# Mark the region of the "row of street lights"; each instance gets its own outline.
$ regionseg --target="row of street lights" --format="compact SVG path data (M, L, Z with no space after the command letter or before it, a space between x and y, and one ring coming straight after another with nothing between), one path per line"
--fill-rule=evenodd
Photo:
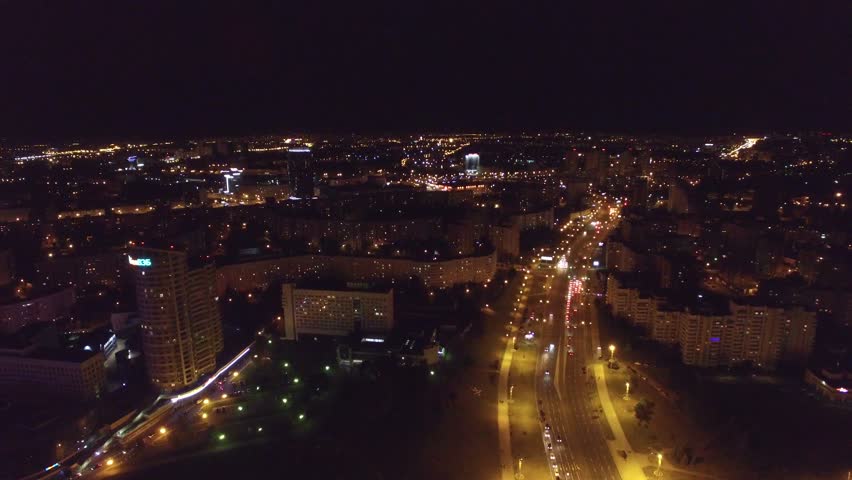
M663 475L661 470L663 455L662 453L656 453L657 463L657 467L654 472L654 476L659 477ZM614 361L614 353L616 349L615 345L610 344L608 348L610 352L610 357L609 362L611 365ZM629 381L625 383L625 391L624 400L629 400L630 385Z

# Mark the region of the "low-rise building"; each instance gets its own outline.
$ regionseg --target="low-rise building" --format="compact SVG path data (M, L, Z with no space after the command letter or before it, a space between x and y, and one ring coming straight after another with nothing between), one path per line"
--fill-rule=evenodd
M33 345L23 348L0 348L0 385L6 390L29 394L34 394L86 400L99 397L104 391L106 379L104 364L104 354L99 351L92 351L57 349L49 349Z
M30 324L50 322L70 316L72 307L76 301L75 290L71 288L66 288L61 290L41 295L32 295L24 299L16 298L4 304L0 302L0 333L12 333Z
M375 333L387 333L394 327L394 300L393 289L379 290L360 289L350 284L346 289L301 289L290 283L282 285L282 303L283 313L280 317L280 330L287 339L297 340L301 335L320 335L343 336L356 332Z
M404 258L381 258L365 256L302 255L282 257L274 257L218 266L216 274L218 295L230 289L242 292L267 288L273 283L279 281L296 281L306 278L334 277L345 281L366 282L385 280L407 281L414 277L419 277L428 288L445 288L457 284L486 282L496 274L497 266L496 252L487 255L463 257L433 261Z
M667 344L679 344L684 364L705 367L728 365L749 364L761 369L772 370L783 364L804 365L813 350L816 330L816 313L799 306L787 306L773 305L753 299L729 299L700 293L691 300L654 296L642 290L637 276L615 273L609 275L605 299L613 314L648 332L653 340Z

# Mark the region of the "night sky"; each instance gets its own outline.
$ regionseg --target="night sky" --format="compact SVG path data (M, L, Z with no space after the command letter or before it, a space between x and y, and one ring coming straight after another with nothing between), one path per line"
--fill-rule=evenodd
M650 1L458 2L399 0L393 2L253 1L23 1L0 4L0 139L106 138L297 131L330 132L397 132L431 130L518 130L574 128L622 131L721 132L775 129L849 130L852 123L852 7L849 1Z

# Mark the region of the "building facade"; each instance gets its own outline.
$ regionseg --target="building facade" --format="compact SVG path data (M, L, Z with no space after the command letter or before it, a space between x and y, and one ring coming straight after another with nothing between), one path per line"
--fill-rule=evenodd
M72 308L76 301L75 288L66 288L55 292L34 297L23 300L16 300L11 303L0 304L0 333L12 333L30 324L56 321L56 320L70 316L72 312Z
M474 176L478 175L480 168L480 158L479 154L475 153L466 154L464 158L465 170L465 174L469 176Z
M282 286L282 313L279 327L285 338L296 340L302 335L321 335L344 336L354 332L373 333L387 333L394 327L393 289L381 292L354 290L321 290L296 288L294 284L287 283Z
M642 328L656 341L667 344L679 344L684 364L705 367L745 364L749 364L761 369L771 370L782 364L805 365L813 349L816 331L816 313L797 306L773 306L742 300L730 300L724 310L671 305L666 298L651 296L641 291L638 286L626 284L614 274L607 279L606 302L615 316L624 318L631 324Z
M300 198L310 198L314 197L314 168L311 150L308 148L290 148L287 153L287 159L290 195Z
M153 384L162 391L176 390L193 383L206 374L214 371L216 366L216 356L224 349L220 314L215 297L215 268L208 263L191 268L187 254L179 251L148 248L140 248L134 250L128 258L131 268L135 271L137 303L141 322L143 346L148 374Z
M414 277L420 278L428 288L444 288L463 283L482 283L493 278L497 269L496 252L488 255L464 257L445 260L425 261L402 258L384 258L349 256L305 255L271 258L220 266L216 271L217 281L216 291L220 294L230 288L242 292L258 289L265 289L275 281L295 281L306 278L335 277L345 281L366 282L381 280L408 280Z
M10 354L10 352L0 352L0 384L6 390L84 400L97 398L104 392L106 380L104 364L105 359L102 352L73 352L31 349L26 351Z

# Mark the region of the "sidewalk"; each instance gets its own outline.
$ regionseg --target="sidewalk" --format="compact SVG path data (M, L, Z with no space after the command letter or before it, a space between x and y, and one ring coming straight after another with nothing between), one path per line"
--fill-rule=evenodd
M596 385L605 417L615 438L607 443L622 480L645 480L646 478L643 468L651 465L645 455L635 453L626 437L618 419L606 386L605 372L602 364L597 363L593 366L596 381ZM623 451L627 453L626 460L618 452Z
M511 442L509 422L508 383L508 378L514 352L513 343L512 338L507 338L506 344L500 367L498 386L498 393L497 414L501 479L504 480L514 480L514 462L511 449Z

